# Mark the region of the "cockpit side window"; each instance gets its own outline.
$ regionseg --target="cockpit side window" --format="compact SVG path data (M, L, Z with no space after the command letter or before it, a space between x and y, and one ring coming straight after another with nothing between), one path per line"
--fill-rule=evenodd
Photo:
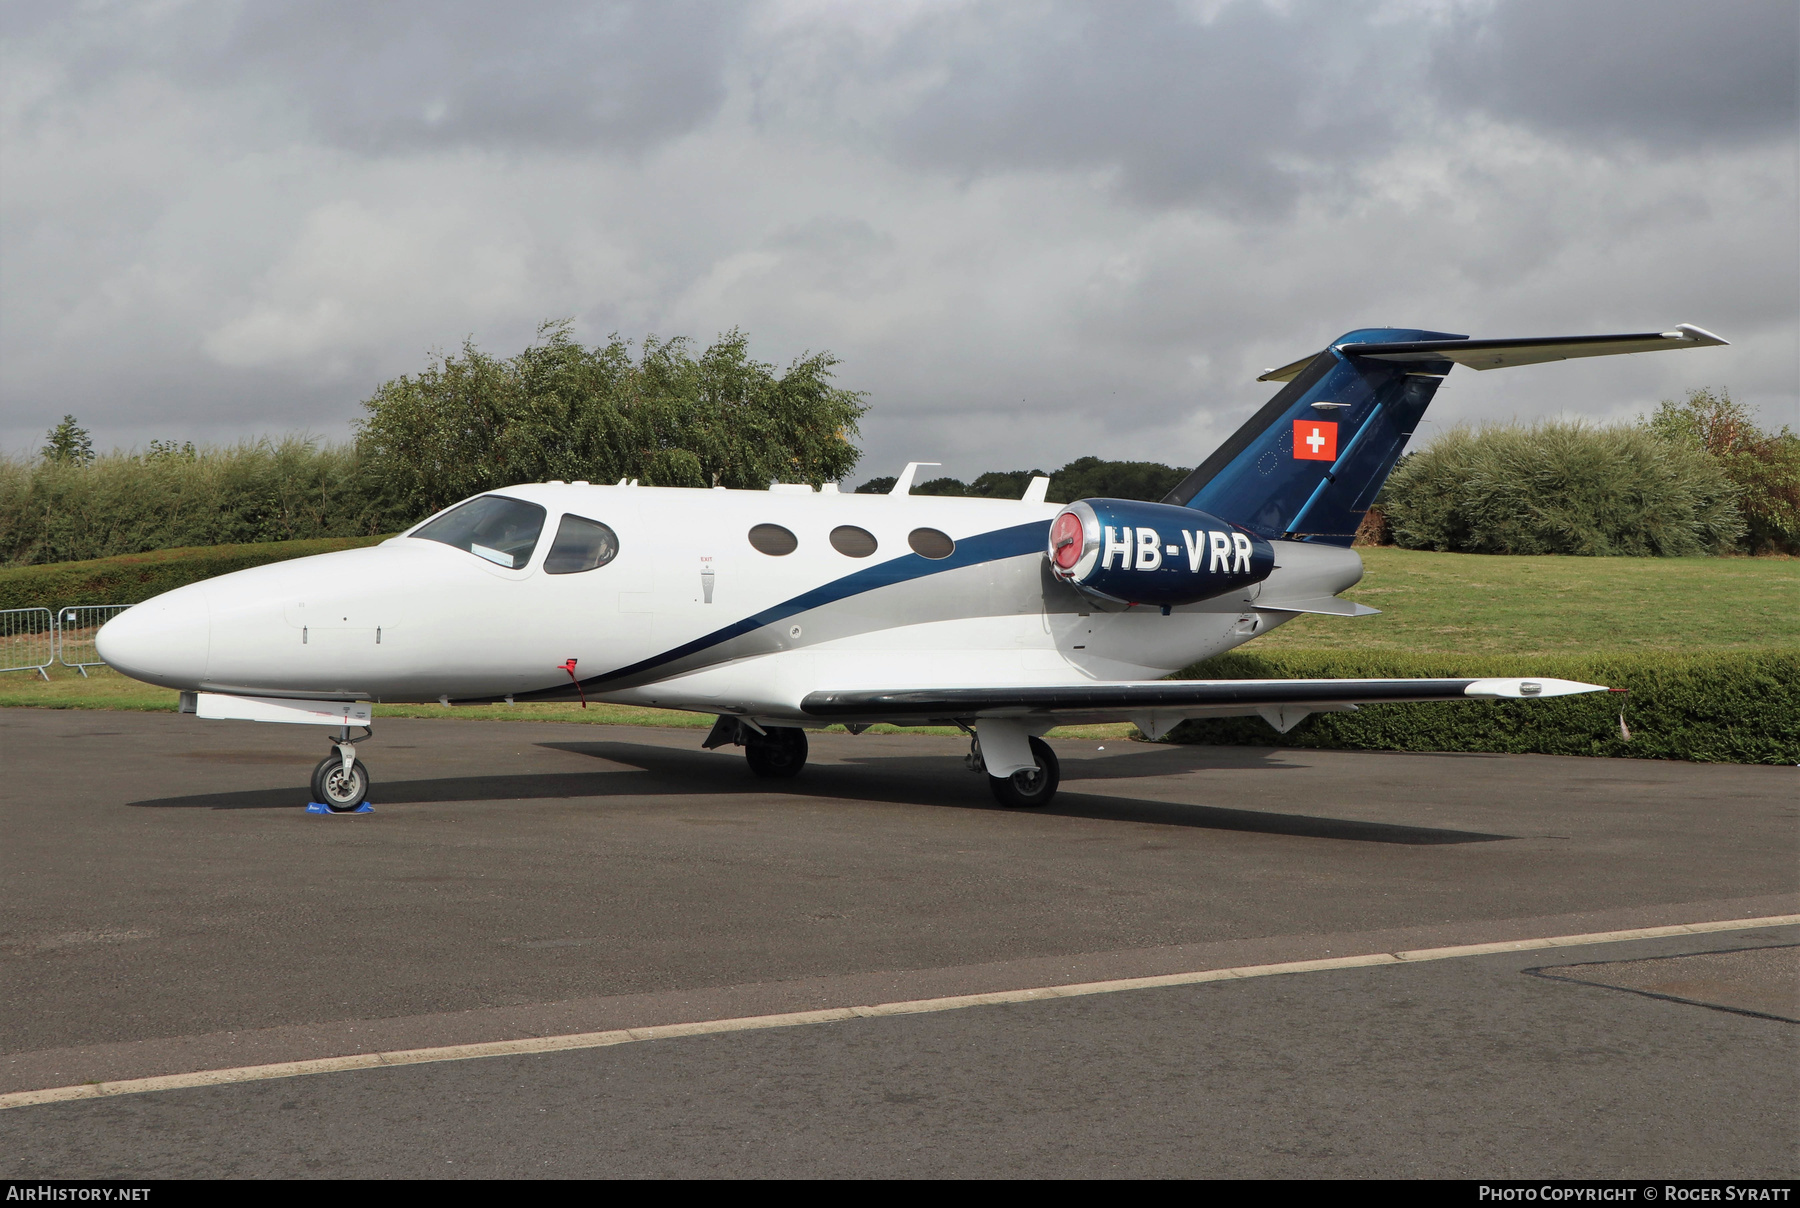
M549 574L570 574L592 570L607 564L617 555L619 547L617 536L610 527L602 523L567 513L562 518L556 536L544 562L544 571Z
M519 569L526 566L535 548L547 515L546 509L538 505L495 494L477 498L459 506L411 533L412 537L437 541L471 553L501 567Z

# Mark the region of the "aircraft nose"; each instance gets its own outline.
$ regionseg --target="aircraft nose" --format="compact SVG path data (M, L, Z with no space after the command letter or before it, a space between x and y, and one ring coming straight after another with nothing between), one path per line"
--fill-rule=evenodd
M132 678L173 688L195 689L204 677L209 654L211 621L207 595L198 584L169 592L128 609L101 627L95 638L98 654L109 666Z

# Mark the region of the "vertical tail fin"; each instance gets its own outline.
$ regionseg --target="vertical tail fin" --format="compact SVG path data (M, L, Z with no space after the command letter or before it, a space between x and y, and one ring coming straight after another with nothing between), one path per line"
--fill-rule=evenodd
M1344 354L1340 345L1463 339L1449 334L1406 329L1367 329L1350 332L1314 357L1259 378L1291 381L1162 501L1196 508L1270 539L1297 539L1347 546L1452 364L1449 360L1384 361Z

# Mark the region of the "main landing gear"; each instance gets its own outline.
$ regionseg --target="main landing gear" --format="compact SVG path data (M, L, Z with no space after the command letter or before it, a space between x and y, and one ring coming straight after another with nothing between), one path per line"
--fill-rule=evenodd
M987 775L990 792L1000 804L1009 808L1038 808L1047 805L1056 794L1060 781L1060 765L1054 750L1042 738L1030 737L1029 748L1036 765L1033 769L1022 770L1005 777ZM979 737L971 732L971 749L964 762L971 770L986 773L986 766L981 751Z
M372 736L372 728L364 727L364 733L360 738L351 739L349 728L345 727L339 737L332 739L334 751L315 767L311 779L312 799L327 806L334 813L354 812L366 799L370 782L367 768L355 754L355 744Z
M757 776L767 778L790 778L798 775L805 765L808 753L808 744L804 729L764 725L729 715L721 715L702 745L705 750L728 744L744 746L749 767Z
M721 715L701 745L707 750L730 744L744 747L750 770L762 778L790 778L798 775L805 765L808 753L807 736L802 728L770 725L731 715ZM991 793L1000 804L1009 808L1040 808L1052 801L1060 785L1060 765L1054 750L1040 737L1028 737L1028 749L1035 766L1013 772L1007 776L986 776ZM971 743L965 766L985 775L987 771L979 737L972 723L957 723L970 735Z
M765 727L762 734L746 733L744 743L747 760L751 769L757 776L767 778L790 778L798 775L804 766L808 753L808 743L804 730L795 727Z

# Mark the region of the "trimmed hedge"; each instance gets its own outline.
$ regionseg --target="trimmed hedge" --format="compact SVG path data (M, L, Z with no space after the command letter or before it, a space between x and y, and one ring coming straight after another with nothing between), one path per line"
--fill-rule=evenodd
M251 567L315 554L375 544L386 536L326 538L169 549L92 560L0 569L0 609L38 607L55 608L81 604L134 604L178 587Z
M1668 440L1640 427L1604 427L1553 421L1528 427L1508 425L1450 429L1398 464L1380 495L1396 544L1403 547L1486 554L1604 556L1689 556L1724 552L1745 532L1737 504L1739 492L1720 463L1697 444Z
M1315 651L1227 654L1187 668L1174 678L1476 677L1541 675L1629 689L1629 695L1591 694L1542 700L1371 705L1354 713L1314 714L1283 736L1260 718L1198 719L1182 723L1164 741L1208 744L1407 751L1518 753L1672 759L1702 762L1800 764L1800 649L1777 649L1694 654L1626 653L1573 656L1465 657L1445 654L1393 655ZM1618 728L1621 707L1633 738L1625 742Z
M380 499L381 479L347 446L317 445L303 437L176 451L163 447L148 453L113 452L88 461L27 460L0 454L0 566L13 567L116 557L155 550L369 535L405 526L413 517L384 511Z

